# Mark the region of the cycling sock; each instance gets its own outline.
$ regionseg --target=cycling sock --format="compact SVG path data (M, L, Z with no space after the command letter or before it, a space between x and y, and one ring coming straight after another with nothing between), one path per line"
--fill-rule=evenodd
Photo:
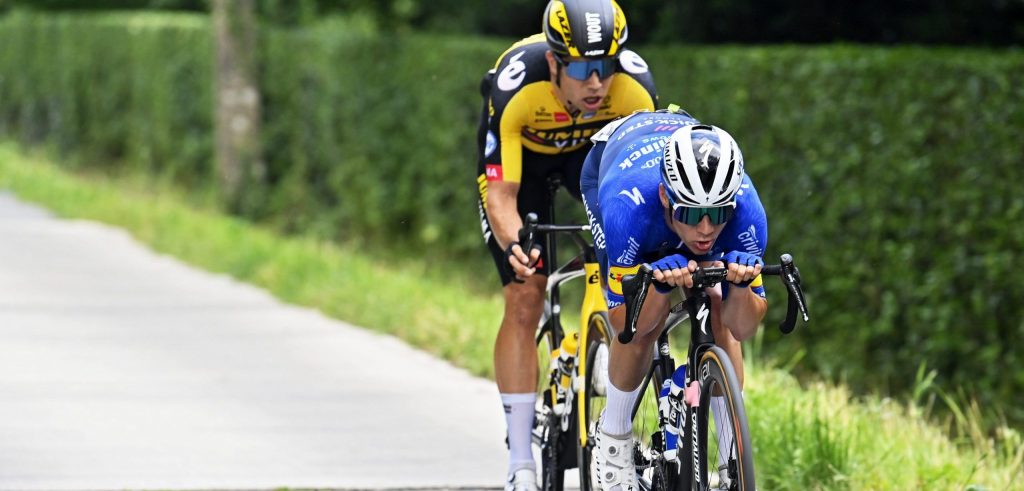
M715 420L715 427L718 432L719 451L718 452L718 465L721 466L725 464L726 460L729 455L725 452L731 452L733 436L733 431L731 419L728 415L728 410L723 396L712 396L710 404Z
M535 469L536 467L532 454L531 442L535 411L536 393L502 393L501 397L504 409L507 426L509 449L509 475L526 468Z
M631 416L633 407L639 395L640 387L638 387L632 391L626 392L619 389L608 379L607 390L607 405L604 410L601 420L601 428L606 434L620 438L629 434L632 428Z

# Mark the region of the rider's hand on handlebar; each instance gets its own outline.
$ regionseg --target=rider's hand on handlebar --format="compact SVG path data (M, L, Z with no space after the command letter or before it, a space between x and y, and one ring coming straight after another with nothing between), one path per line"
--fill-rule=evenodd
M728 270L726 280L731 283L740 287L747 287L761 273L763 265L763 261L759 256L745 252L739 251L733 251L726 254L723 259Z
M535 243L531 249L528 257L518 242L513 242L506 248L505 255L511 271L515 277L515 281L519 282L533 275L536 271L536 267L541 254L541 245Z
M696 261L690 260L679 254L675 254L665 257L657 261L650 263L653 273L654 279L673 287L681 286L687 288L692 288L693 284L692 273L697 270L698 265ZM664 293L661 288L657 288L659 292Z

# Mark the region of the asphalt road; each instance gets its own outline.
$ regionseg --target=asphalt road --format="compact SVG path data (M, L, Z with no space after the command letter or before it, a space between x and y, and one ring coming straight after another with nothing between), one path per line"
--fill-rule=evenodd
M195 269L144 248L120 230L91 222L59 220L0 191L0 489L34 490L351 488L495 488L501 485L505 467L504 426L499 397L493 383L472 376L396 340L329 319L311 310L284 305L259 289Z

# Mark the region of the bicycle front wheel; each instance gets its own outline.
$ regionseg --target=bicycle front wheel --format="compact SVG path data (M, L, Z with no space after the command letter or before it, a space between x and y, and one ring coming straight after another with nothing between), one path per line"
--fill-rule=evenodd
M697 463L692 481L692 490L714 490L755 491L753 454L743 400L737 377L731 361L725 351L716 346L704 353L699 363L697 374L701 392L697 415L697 434L698 438Z

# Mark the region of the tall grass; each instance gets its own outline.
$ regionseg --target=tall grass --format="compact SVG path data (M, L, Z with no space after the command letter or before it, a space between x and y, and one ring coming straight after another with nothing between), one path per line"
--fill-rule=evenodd
M128 229L140 242L203 268L259 285L286 301L318 308L329 315L397 336L483 376L492 376L491 354L502 305L494 290L478 291L479 279L465 279L479 273L466 271L455 257L418 258L411 251L405 258L385 260L357 248L300 237L285 238L242 221L220 215L202 200L172 188L137 179L70 175L39 155L30 156L11 144L0 144L0 190L9 189L22 199L38 203L65 217L97 220ZM913 399L906 404L880 397L856 398L844 387L814 382L804 387L787 372L800 358L773 366L760 360L760 337L748 346L746 398L755 451L759 490L1024 490L1018 482L1024 478L1024 446L1020 433L1005 427L992 434L983 427L982 408L959 395L940 391L931 372L921 369ZM932 413L936 407L947 407L952 415L937 422Z

